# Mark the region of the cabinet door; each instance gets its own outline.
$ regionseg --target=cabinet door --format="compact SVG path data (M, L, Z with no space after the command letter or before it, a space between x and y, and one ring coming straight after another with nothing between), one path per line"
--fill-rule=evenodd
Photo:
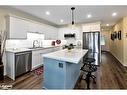
M60 47L52 47L54 48L49 48L40 50L32 51L32 69L38 68L37 67L42 65L43 63L43 54L45 54L59 50L60 50Z
M91 26L89 25L85 25L82 27L84 33L85 32L90 32L91 30Z
M32 51L32 69L36 68L37 66L38 68L39 62L39 56L38 52L34 51Z
M100 25L98 24L94 24L96 25L91 25L91 31L100 31Z
M27 31L28 25L27 21L23 20L18 18L10 17L9 24L8 29L9 27L9 33L8 38L21 39L26 39L27 37Z
M35 23L30 21L28 25L28 31L30 32L34 32L32 33L38 32L37 28L37 24Z
M50 26L45 26L45 39L48 40L56 40L58 37L57 38L58 34L58 29L54 27Z

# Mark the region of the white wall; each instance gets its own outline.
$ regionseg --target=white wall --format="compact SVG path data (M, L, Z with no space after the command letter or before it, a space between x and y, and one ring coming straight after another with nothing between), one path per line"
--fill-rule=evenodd
M67 44L74 43L72 44L77 44L77 41L81 41L82 39L82 31L81 26L76 26L72 27L70 24L70 26L66 26L66 27L59 28L58 35L58 39L62 40L66 40L67 42ZM73 33L71 34L75 33L76 37L74 38L64 38L64 34L70 34L68 33Z

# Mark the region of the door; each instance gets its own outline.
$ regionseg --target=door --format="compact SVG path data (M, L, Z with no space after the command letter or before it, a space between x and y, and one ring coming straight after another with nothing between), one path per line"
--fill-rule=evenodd
M102 51L109 51L110 38L110 37L109 33L110 35L109 31L102 31L101 34L101 47Z

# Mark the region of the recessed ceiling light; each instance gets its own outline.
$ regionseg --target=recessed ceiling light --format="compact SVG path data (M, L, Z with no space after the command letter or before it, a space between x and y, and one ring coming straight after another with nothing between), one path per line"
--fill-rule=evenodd
M116 16L118 14L115 12L111 14L113 15L111 16Z
M109 26L109 24L106 24L106 26Z
M87 18L91 18L92 16L93 15L89 14L88 13Z
M63 21L65 20L61 19L60 22L63 23Z
M45 12L46 15L50 15L50 12L48 11Z

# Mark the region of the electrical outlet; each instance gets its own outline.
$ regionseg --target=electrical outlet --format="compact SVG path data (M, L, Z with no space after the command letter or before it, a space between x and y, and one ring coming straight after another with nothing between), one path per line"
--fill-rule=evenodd
M62 68L63 68L63 63L59 63L59 67Z

